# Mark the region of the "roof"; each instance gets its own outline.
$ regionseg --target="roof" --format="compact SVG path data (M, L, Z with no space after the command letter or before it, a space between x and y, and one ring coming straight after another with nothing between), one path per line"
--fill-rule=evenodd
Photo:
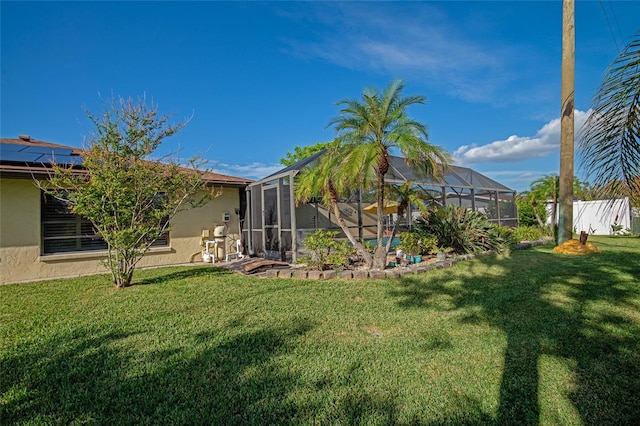
M326 149L323 149L293 164L282 169L277 172L270 175L264 178L263 180L269 180L276 176L276 175L280 175L284 173L295 172L300 170L307 166L315 161L325 153Z
M46 176L51 170L52 162L77 168L79 173L83 172L82 165L82 157L83 149L33 139L25 135L21 135L18 139L0 138L0 172L4 177ZM201 171L202 178L207 184L243 187L252 182L253 180L205 171Z
M515 192L515 191L492 179L470 168L459 166L451 165L446 168L443 178L437 181L431 180L427 180L417 175L408 165L403 157L395 156L391 156L390 159L391 168L385 179L389 183L396 183L410 180L417 184L426 186L468 189L491 191L497 190L501 192ZM256 182L256 184L268 181L286 174L295 174L299 171L312 164L325 153L324 149L300 161Z
M23 136L18 139L8 139L4 138L0 139L0 161L5 162L24 164L24 163L41 164L50 164L54 162L71 165L79 165L82 161L80 155L82 151L71 147L57 144L53 144L37 140L32 140L27 136Z
M407 164L404 158L395 156L390 157L391 169L387 179L390 183L394 180L404 181L409 180L416 182L420 182L426 185L451 187L452 188L470 188L488 190L497 190L510 192L515 191L498 182L470 168L460 166L450 165L445 169L443 177L437 181L430 180L426 181L420 178Z

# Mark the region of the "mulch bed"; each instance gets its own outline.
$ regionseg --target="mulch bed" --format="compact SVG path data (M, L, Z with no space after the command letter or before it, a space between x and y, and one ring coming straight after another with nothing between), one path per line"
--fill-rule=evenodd
M350 279L372 278L377 279L415 273L419 274L434 269L446 268L458 262L477 256L472 254L448 256L445 261L438 261L435 257L425 256L421 263L398 267L387 268L383 271L371 271L356 267L352 270L341 271L337 273L333 271L308 271L301 267L295 267L289 263L256 257L252 257L213 264L214 266L242 274L273 278L277 277L286 278L331 279L335 278ZM536 241L518 244L514 249L526 249L531 247L548 243L550 239L544 239ZM395 255L389 254L388 262L395 261Z

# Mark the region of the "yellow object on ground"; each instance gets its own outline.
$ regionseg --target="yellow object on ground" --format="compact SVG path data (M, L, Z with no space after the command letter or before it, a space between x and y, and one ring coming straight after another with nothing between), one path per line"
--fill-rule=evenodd
M555 247L552 251L553 253L574 254L581 254L600 253L600 250L596 246L589 242L584 245L581 244L579 240L571 239Z

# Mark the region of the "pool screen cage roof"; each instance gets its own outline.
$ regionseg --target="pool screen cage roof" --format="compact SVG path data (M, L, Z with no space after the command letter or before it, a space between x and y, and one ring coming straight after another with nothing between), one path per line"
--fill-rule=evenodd
M332 211L318 201L295 206L295 175L313 163L324 153L321 151L248 186L246 193L246 211L244 217L243 238L250 254L277 260L294 262L305 253L303 242L307 235L318 229L337 231L339 237L345 237ZM409 181L431 196L424 204L451 205L465 207L482 212L492 222L502 225L514 227L518 225L515 198L515 191L478 172L466 167L450 166L445 169L443 177L439 181L427 180L416 175L403 158L394 156L390 158L391 167L385 179L386 183L399 185ZM357 191L348 198L340 200L339 207L342 215L355 237L362 240L375 239L377 218L375 208L371 208L376 199L372 193L361 193ZM411 205L408 213L402 217L392 213L385 215L385 226L391 227L396 220L400 220L398 231L410 229L414 219L421 215L416 205Z

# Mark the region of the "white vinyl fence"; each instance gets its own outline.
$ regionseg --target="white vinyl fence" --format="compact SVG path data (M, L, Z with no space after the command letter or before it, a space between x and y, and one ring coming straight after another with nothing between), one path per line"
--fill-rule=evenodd
M622 233L630 229L632 220L630 203L628 198L612 200L580 201L574 201L573 206L573 217L574 231L577 233L584 231L594 235L611 235L615 233ZM547 217L550 225L550 216L551 204L547 204L548 213Z

